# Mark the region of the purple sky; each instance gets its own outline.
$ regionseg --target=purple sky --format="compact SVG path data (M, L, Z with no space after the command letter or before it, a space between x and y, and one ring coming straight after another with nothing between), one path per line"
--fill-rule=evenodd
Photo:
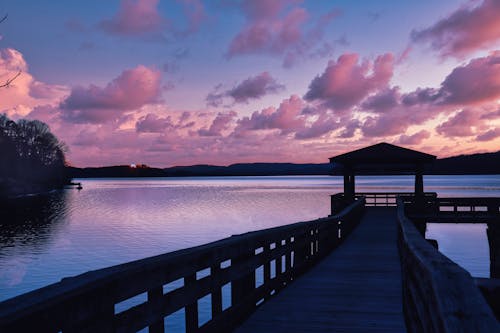
M327 162L328 157L377 142L384 141L442 156L500 150L500 0L456 1L382 1L186 0L59 1L37 0L4 0L0 5L0 15L9 14L0 27L0 84L22 70L21 75L7 88L0 89L0 111L15 119L23 117L45 121L57 136L67 144L69 163L78 166L142 163L159 167L204 163L222 165L241 162Z

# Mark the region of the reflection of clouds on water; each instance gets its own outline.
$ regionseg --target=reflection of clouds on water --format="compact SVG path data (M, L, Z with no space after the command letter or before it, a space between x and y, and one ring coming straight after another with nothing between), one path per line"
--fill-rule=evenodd
M87 271L205 243L249 231L318 218L330 214L330 195L342 191L342 177L310 176L304 177L240 177L157 179L84 179L82 191L67 190L54 195L36 205L20 205L15 217L20 223L5 224L3 217L0 223L0 300L5 299L59 281L62 277L76 275ZM500 196L500 190L489 190L493 188L500 189L500 177L454 177L435 176L424 180L425 190L441 187L440 196L450 196L454 193L460 196ZM413 189L414 177L405 176L401 177L356 177L356 190L363 191L366 187L372 191L409 191ZM484 257L478 258L468 255L468 259L487 267L489 258L486 252L480 251L473 254ZM472 247L476 241L483 242L484 237L478 240L474 232L470 241ZM470 195L462 188L474 188L475 193ZM450 243L457 251L463 247L459 244ZM438 234L446 234L448 230L439 230Z
M6 285L6 286L10 287L18 285L22 283L27 271L29 265L33 260L26 258L13 257L15 258L7 259L2 265L2 269L0 272L0 284Z

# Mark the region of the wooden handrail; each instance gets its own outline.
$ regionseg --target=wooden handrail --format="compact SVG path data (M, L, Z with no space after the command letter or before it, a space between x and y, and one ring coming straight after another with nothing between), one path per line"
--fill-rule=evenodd
M0 303L0 332L36 331L41 332L134 332L148 326L150 332L164 332L164 318L180 309L185 309L186 332L229 332L251 313L259 304L278 292L341 243L358 223L364 210L364 200L360 199L337 215L311 221L292 224L238 235L207 244L85 273L13 298ZM198 300L211 294L211 320L201 326L198 321ZM144 293L148 295L146 301L118 313L115 308L117 304ZM223 310L221 291L228 283L231 287L231 306ZM164 292L164 286L180 279L184 283L173 291ZM256 287L256 270L263 268L263 284ZM206 270L210 271L209 275L198 278L197 273ZM269 276L273 267L276 273L274 277Z
M365 202L366 206L371 207L376 207L380 206L387 207L395 207L397 203L396 202L397 197L403 197L407 201L413 202L415 195L413 192L356 192L355 197L359 199L360 198L365 198ZM341 210L346 204L343 193L337 193L331 196L331 212L335 213ZM424 199L428 202L433 201L438 195L434 192L425 192L424 195Z
M406 204L406 212L407 216L413 219L428 220L437 223L444 223L448 222L453 223L461 222L474 223L486 223L500 221L500 198L494 197L456 197L444 198L438 197L429 199L424 202L424 208L413 208L411 200L404 200Z
M398 245L402 268L403 286L403 307L407 329L411 332L500 332L500 326L469 273L439 252L423 238L411 221L406 217L403 200L398 197Z

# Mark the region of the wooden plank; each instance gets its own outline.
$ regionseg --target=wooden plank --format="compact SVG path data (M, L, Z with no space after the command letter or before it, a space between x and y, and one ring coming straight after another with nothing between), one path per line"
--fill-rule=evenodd
M255 313L235 331L239 333L250 332L325 332L329 331L368 332L405 332L405 326L402 309L400 264L396 244L396 216L394 208L378 208L369 208L360 224L342 244L316 266L289 285L282 292L259 307Z

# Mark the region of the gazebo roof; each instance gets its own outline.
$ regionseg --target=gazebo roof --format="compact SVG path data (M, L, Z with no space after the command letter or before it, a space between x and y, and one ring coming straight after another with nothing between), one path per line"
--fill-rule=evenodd
M394 173L404 173L404 171L415 171L418 166L434 161L436 156L401 147L386 143L379 143L374 145L336 156L330 158L330 163L339 164L345 169L367 173L375 173L379 174Z

